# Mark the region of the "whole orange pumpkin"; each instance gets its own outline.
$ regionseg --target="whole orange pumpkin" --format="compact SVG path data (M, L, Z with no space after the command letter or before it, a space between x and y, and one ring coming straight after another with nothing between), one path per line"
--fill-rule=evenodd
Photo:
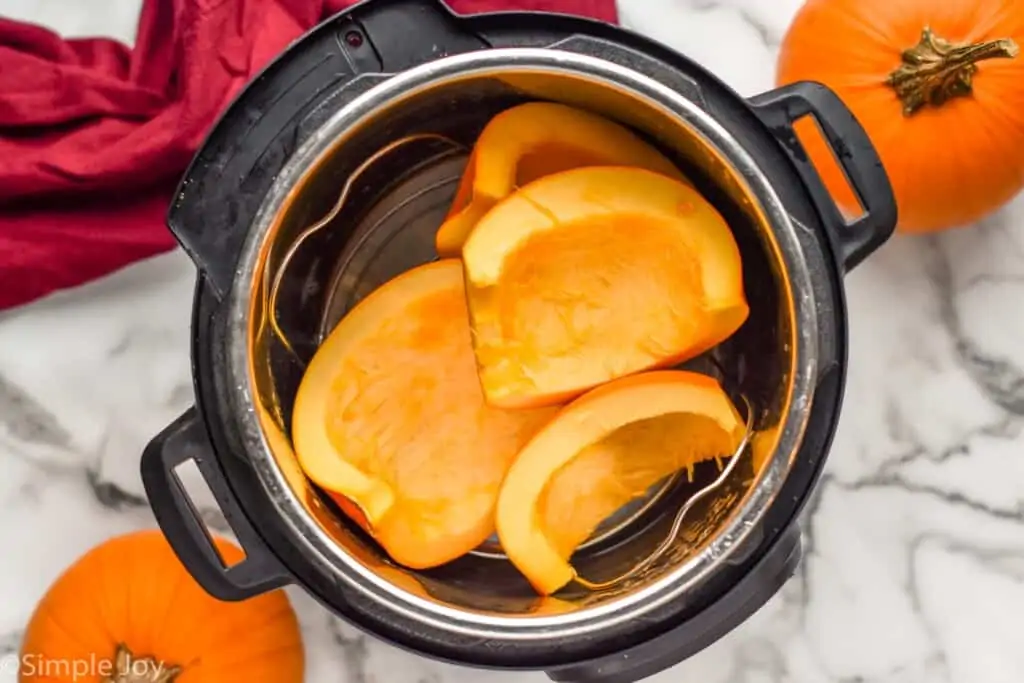
M779 85L802 80L818 81L833 89L854 113L873 142L894 186L902 232L927 232L965 225L980 219L1010 200L1024 187L1024 61L1019 50L1024 41L1024 2L1015 0L808 0L798 13L783 42L778 65ZM859 205L813 124L805 121L797 131L838 204L849 214L859 213Z
M286 595L280 590L236 603L220 602L206 593L185 570L162 535L156 531L140 531L112 539L90 550L60 576L40 601L27 627L21 651L19 683L207 683L302 683L304 672L304 652L297 621ZM219 538L214 543L227 566L245 557L238 547Z

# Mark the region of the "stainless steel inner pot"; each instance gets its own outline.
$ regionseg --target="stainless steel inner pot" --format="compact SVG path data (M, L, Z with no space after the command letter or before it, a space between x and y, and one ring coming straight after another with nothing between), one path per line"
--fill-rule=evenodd
M682 95L635 71L594 57L548 49L508 48L445 57L386 79L368 81L364 93L332 116L292 157L276 180L248 234L228 304L227 361L247 456L281 515L320 571L391 610L435 628L490 640L560 638L592 632L614 622L637 618L667 601L683 599L721 565L742 554L789 471L805 428L817 364L815 301L806 254L787 214L758 163L712 117ZM630 126L675 159L731 223L744 258L744 277L752 314L742 330L696 365L719 374L729 391L747 398L754 407L756 433L751 447L727 484L693 511L669 553L630 581L598 592L572 587L553 597L539 598L492 544L445 567L423 572L398 567L303 476L288 442L288 423L303 364L335 322L360 298L401 271L436 258L432 239L455 189L465 155L450 146L430 140L410 143L383 157L360 177L342 209L329 225L295 249L277 299L277 317L295 355L267 331L267 273L274 273L302 231L328 214L354 168L386 144L414 133L440 133L467 146L496 112L524 100L551 100L585 108ZM664 539L677 509L698 484L719 472L713 464L698 469L696 483L666 482L662 492L618 519L573 557L572 563L591 581L620 575L646 556Z

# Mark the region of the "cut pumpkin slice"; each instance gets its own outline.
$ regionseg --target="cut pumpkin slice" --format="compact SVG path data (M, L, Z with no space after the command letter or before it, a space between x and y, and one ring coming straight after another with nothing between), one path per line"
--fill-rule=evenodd
M574 551L609 516L666 477L707 460L732 456L744 437L747 426L722 388L711 377L686 371L666 370L635 375L605 384L570 403L529 441L515 460L505 478L498 501L496 521L499 538L506 555L541 595L551 595L577 577L568 560Z
M448 260L417 267L386 283L360 302L333 330L313 358L301 382L294 407L292 431L296 455L306 476L335 496L344 512L363 525L397 563L414 569L437 566L467 553L494 532L493 515L501 480L519 448L553 413L549 410L506 412L486 406L478 381L470 339L461 263Z
M714 207L690 186L641 168L587 167L548 176L523 187L493 207L477 225L464 246L463 257L474 346L485 396L490 404L503 407L537 406L563 402L611 379L653 368L667 367L696 356L731 336L746 319L749 311L744 292L740 253L729 227Z
M684 177L674 164L657 150L626 128L605 118L568 106L546 102L531 102L508 109L494 117L485 127L475 143L448 215L436 235L436 249L441 257L458 256L465 240L481 217L496 203L513 192L518 187L550 174L585 166L621 165L645 168L685 182Z

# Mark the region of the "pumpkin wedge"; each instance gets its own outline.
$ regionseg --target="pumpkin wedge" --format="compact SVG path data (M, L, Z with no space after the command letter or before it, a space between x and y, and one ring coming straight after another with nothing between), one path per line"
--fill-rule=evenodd
M441 257L458 256L466 238L480 218L496 203L513 192L518 187L550 174L585 166L617 165L641 167L685 182L681 172L660 152L626 128L605 118L568 106L547 102L531 102L508 109L491 119L478 137L446 219L436 234L436 250Z
M550 410L507 412L486 406L479 384L470 339L462 266L458 260L445 260L411 269L375 290L342 319L314 356L300 384L294 408L292 431L296 455L308 478L337 497L343 511L368 530L395 561L411 569L441 565L472 550L494 532L493 515L501 479L521 445L554 413Z
M707 350L735 332L748 316L739 250L725 219L694 188L643 168L586 167L548 176L525 186L493 207L479 222L464 246L463 255L475 352L486 399L492 405L508 408L558 404L612 379L643 370L674 365Z
M666 370L638 374L608 383L571 402L529 441L519 454L505 477L498 500L496 523L499 538L506 555L541 595L551 595L577 577L568 560L574 551L604 519L666 477L706 460L731 456L745 436L745 423L719 384L708 376L686 371Z

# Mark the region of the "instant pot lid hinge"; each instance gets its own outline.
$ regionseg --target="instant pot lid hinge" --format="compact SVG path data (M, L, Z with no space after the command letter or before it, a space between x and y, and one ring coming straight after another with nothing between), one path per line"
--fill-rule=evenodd
M236 97L214 125L180 182L167 215L167 225L220 300L230 288L240 250L253 219L281 169L294 152L338 108L382 80L418 64L445 56L488 47L486 43L463 26L463 21L437 0L371 0L352 7L315 27L271 63Z
M686 59L682 65L662 58L657 46L643 38L606 23L573 16L530 12L501 12L464 17L454 14L442 0L365 0L316 26L274 60L238 94L210 131L179 184L167 215L167 225L220 300L230 287L244 239L262 203L288 158L338 109L379 82L412 67L446 56L495 47L547 47L604 59L656 79L706 109L699 80L703 70Z

